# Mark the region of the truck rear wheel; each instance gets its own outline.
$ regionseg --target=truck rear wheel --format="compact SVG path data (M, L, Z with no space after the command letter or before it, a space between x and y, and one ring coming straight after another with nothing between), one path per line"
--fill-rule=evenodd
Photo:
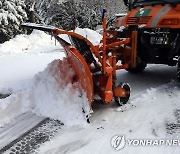
M147 65L148 64L144 64L140 63L142 64L136 64L138 65L134 68L128 68L125 70L131 73L138 73L143 72L145 68Z
M136 61L137 61L136 67L134 68L128 68L125 70L131 73L138 73L143 72L145 68L147 65L146 63L142 62L141 58L138 56Z

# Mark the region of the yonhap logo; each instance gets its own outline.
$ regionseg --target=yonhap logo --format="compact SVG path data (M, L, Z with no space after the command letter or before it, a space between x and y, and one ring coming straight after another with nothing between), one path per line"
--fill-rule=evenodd
M147 147L145 146L166 146L179 147L180 145L180 139L125 139L125 136L123 135L116 135L111 138L111 145L113 148L113 149L117 151L122 149L126 146L132 146L136 147L141 146Z
M116 136L112 137L111 141L111 145L114 149L118 151L119 150L123 149L125 147L126 143L125 136L121 135L123 136L115 135Z

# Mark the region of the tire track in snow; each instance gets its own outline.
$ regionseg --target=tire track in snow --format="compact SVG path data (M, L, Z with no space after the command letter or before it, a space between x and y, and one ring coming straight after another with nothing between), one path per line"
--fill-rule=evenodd
M39 123L35 126L22 134L22 135L0 149L0 153L8 154L10 153L14 154L16 153L25 154L34 153L38 152L35 150L43 143L50 140L61 127L63 125L61 122L49 119L50 118L45 118Z
M62 145L58 148L51 149L46 152L46 153L51 154L51 153L62 154L66 154L74 152L79 149L83 148L84 146L88 144L88 142L81 139L82 140L78 140L68 143L67 143L63 145Z
M172 135L178 137L180 133L180 109L178 109L174 111L174 115L176 119L176 121L175 122L167 123L166 124L166 128L167 134Z

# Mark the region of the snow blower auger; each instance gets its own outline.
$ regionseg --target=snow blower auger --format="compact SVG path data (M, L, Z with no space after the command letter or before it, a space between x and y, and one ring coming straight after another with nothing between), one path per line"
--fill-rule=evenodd
M105 12L104 10L103 17L103 37L99 45L95 46L86 38L81 35L76 33L73 31L67 31L57 28L49 26L40 25L29 23L22 24L21 27L25 28L36 29L48 32L58 40L63 47L65 51L65 53L73 67L77 75L76 77L76 81L79 81L82 87L86 93L91 107L94 100L94 95L98 95L102 100L106 104L110 103L113 99L120 105L125 104L129 100L130 94L130 86L126 83L116 84L116 71L119 70L129 68L129 67L134 68L136 67L136 54L137 34L137 30L131 30L127 32L129 37L127 38L119 38L118 36L121 31L109 29L110 30L106 29L106 17L104 17ZM70 44L61 38L60 34L66 34L70 37L71 44Z

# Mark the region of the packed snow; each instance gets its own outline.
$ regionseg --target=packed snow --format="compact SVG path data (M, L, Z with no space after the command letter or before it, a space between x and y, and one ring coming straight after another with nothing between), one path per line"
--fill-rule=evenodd
M30 35L20 35L13 39L0 45L0 93L13 93L10 97L0 100L0 127L6 127L11 121L16 121L16 117L21 115L22 113L33 112L38 115L60 120L65 124L52 140L41 145L39 149L39 153L55 154L58 153L73 153L77 154L86 153L103 153L108 154L112 153L135 154L179 154L180 150L179 146L132 146L126 144L124 148L118 151L113 148L111 139L116 135L124 135L126 139L180 139L180 106L179 102L180 98L180 84L175 80L176 74L176 68L160 65L149 65L143 74L132 75L123 70L118 72L118 82L121 81L130 83L132 90L132 94L128 104L118 108L114 103L107 105L96 103L92 106L94 111L90 119L91 123L87 124L81 109L88 104L85 94L81 96L77 83L71 83L74 72L64 56L61 45L55 45L55 41L48 35L42 32L35 31ZM93 40L95 44L103 37L91 30L87 29L77 29L79 33L88 38ZM86 106L87 111L90 106ZM6 140L1 137L1 141ZM67 79L62 81L65 77Z

